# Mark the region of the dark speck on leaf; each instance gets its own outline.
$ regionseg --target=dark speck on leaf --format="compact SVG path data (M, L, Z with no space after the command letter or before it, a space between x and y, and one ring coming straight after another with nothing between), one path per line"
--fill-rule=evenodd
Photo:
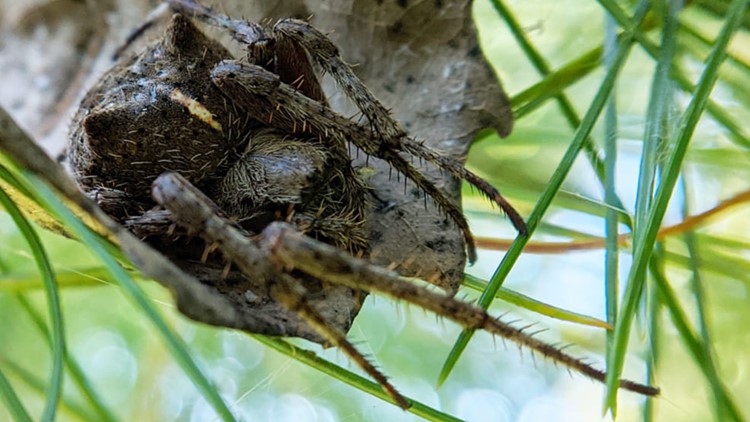
M389 27L389 31L394 34L397 35L402 33L403 31L403 23L400 21L398 21Z
M397 3L400 7L405 8L408 6L408 0L397 0Z

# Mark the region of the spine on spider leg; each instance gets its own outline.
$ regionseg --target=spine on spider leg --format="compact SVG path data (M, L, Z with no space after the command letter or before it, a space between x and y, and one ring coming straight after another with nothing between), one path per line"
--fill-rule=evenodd
M459 162L448 157L443 156L420 143L410 138L406 138L401 141L405 151L422 158L434 164L440 168L447 171L455 177L466 181L475 187L481 192L486 195L488 199L499 206L505 213L511 221L518 232L523 235L527 234L526 224L521 216L505 198L501 195L499 191L488 182L479 176L467 169Z
M254 278L271 276L279 283L274 285L273 296L285 307L298 315L326 340L343 351L370 376L383 387L387 394L403 409L408 409L411 405L376 367L349 342L344 334L329 324L322 315L307 302L305 288L289 275L281 271L275 272L271 269L272 261L269 257L269 251L247 237L247 233L242 233L217 213L218 208L202 193L181 176L171 173L165 173L155 180L153 187L153 194L156 201L172 211L172 215L179 224L192 228L213 245L221 249L223 253L247 275Z
M403 174L410 179L435 201L439 208L449 216L457 225L462 232L467 249L467 257L470 263L475 262L477 258L475 242L467 221L459 208L438 188L434 184L430 182L415 168L402 157L395 152L391 151L385 151L382 156L386 160L399 172Z
M338 84L369 120L371 125L381 141L391 146L398 145L401 137L405 136L405 132L376 97L356 75L348 64L341 58L338 48L330 39L307 22L290 19L280 21L273 29L284 37L291 39L301 45L322 69L329 73Z
M451 320L469 329L481 329L515 342L571 369L601 382L605 381L606 373L593 367L582 360L565 353L560 348L546 343L524 332L524 328L516 328L493 317L479 307L401 280L397 274L380 267L374 266L365 261L351 257L328 245L318 243L280 224L272 224L267 227L262 234L275 258L287 265L292 266L311 275L330 282L387 295L397 300L404 300L422 307ZM625 389L649 396L659 395L659 389L627 380L620 380L620 386Z
M279 274L280 285L274 291L274 295L286 308L299 316L332 345L340 349L381 386L392 399L403 409L408 409L412 405L395 388L388 380L384 374L380 371L347 339L345 335L335 328L330 326L322 315L315 310L306 300L306 292L299 282L287 274ZM233 251L233 261L240 263L243 259L243 250Z
M325 105L312 100L279 81L279 77L257 66L243 64L233 61L226 61L215 67L211 74L214 82L222 91L232 96L238 104L258 118L281 130L293 133L300 127L327 140L332 144L345 150L347 141L351 141L367 154L384 159L428 194L445 213L455 222L462 232L467 248L468 260L473 263L476 259L476 247L466 219L460 209L439 189L407 161L398 154L399 149L382 149L371 142L373 133L369 130L337 114Z

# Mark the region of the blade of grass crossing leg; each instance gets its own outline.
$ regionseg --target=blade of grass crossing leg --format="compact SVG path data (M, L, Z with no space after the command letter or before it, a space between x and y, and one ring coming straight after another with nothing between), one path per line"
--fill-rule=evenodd
M746 7L748 0L734 0L724 25L698 84L696 92L683 117L676 143L669 157L661 183L658 188L656 195L642 234L634 245L634 259L629 275L620 315L615 328L615 345L607 358L607 392L604 404L604 411L610 410L614 418L616 411L618 381L622 373L627 342L629 337L632 320L641 297L647 267L657 234L679 174L689 143L698 121L706 105L710 93L718 77L718 69L726 55L726 49L730 38L738 26L743 11Z
M4 190L0 188L0 203L11 217L21 233L28 243L44 284L47 298L48 311L52 328L52 334L50 340L52 360L50 379L47 389L45 406L41 417L41 421L54 421L59 401L62 393L63 371L63 358L65 351L65 344L62 313L58 288L53 270L45 250L32 226Z
M605 75L604 79L571 143L532 212L527 222L528 235L517 237L506 253L503 259L493 275L487 288L480 297L478 304L484 309L488 308L515 263L519 257L521 252L546 212L572 166L583 147L585 140L591 132L615 84L619 71L624 63L632 45L633 33L627 33L619 39L617 52L613 60L612 65ZM473 335L474 330L463 330L446 360L439 376L438 385L446 379ZM640 22L648 9L648 0L641 0L636 13L637 19Z
M672 2L657 3L663 18L662 33L662 48L659 53L652 83L647 115L639 174L636 201L636 226L633 235L640 236L638 230L642 230L653 196L657 163L657 154L662 139L668 139L671 134L667 116L674 104L673 90L669 77L676 48L676 10L672 10ZM662 306L660 298L653 289L649 289L647 302L648 312L646 313L649 337L646 354L647 366L647 378L649 382L655 382L655 371L657 367L658 351L658 311ZM653 420L655 401L649 396L643 408L644 419ZM613 355L614 332L610 332L607 356Z
M154 325L174 358L209 404L214 408L220 418L225 421L234 421L235 419L225 402L220 396L218 390L205 376L191 356L186 345L168 326L139 286L117 262L108 251L106 242L88 228L69 210L62 203L48 187L39 179L35 175L26 173L26 178L30 182L27 186L47 209L51 210L70 231L76 237L89 247L105 266L113 279L119 283L127 295Z

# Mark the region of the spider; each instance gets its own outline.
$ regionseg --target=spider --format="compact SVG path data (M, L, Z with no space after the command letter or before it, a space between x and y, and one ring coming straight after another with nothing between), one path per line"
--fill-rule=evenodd
M270 27L224 16L191 0L169 0L174 14L163 37L138 54L129 56L104 75L83 100L74 119L68 156L79 184L109 214L155 246L182 267L245 309L246 319L235 327L262 334L301 337L340 348L378 383L403 409L410 405L390 383L344 336L367 292L377 292L416 304L471 329L481 329L514 341L596 379L603 380L605 373L487 314L484 310L441 293L405 282L396 273L369 263L367 210L376 199L359 171L352 166L351 149L384 160L399 174L416 185L461 231L470 262L477 258L472 235L459 206L414 167L408 156L427 161L453 176L469 182L503 210L521 235L526 235L523 219L494 187L452 159L440 155L409 136L341 58L334 43L305 21L285 19ZM326 71L363 114L366 125L339 115L328 106L315 69ZM225 48L195 28L190 17L224 29L246 47L246 57L236 60ZM623 380L620 386L645 394L657 394L654 388Z

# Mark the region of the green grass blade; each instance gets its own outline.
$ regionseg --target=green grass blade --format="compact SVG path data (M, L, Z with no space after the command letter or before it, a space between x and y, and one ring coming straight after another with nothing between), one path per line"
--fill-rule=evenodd
M601 65L602 47L592 49L555 71L548 74L544 79L512 97L510 102L516 119L519 119L539 108L549 100L561 94L565 89L579 81L596 69Z
M67 269L59 269L59 266L55 271L56 278L58 286L62 289L80 287L90 287L105 286L113 284L109 280L109 274L105 268L101 267L86 268L81 270ZM36 274L12 274L0 276L0 292L16 293L37 290L44 287L43 283Z
M491 2L500 17L504 19L516 41L521 48L540 74L545 77L552 73L550 66L541 54L535 47L528 38L515 17L507 7L501 0L492 0ZM587 136L584 146L589 161L596 174L599 179L600 183L605 184L605 165L592 139ZM568 97L562 91L554 97L563 115L566 119L571 128L576 129L581 124L581 120L574 108L572 103ZM611 204L623 209L621 201L615 194L611 199ZM601 49L597 48L588 54L584 55L585 60L589 60L592 54L601 53ZM598 62L598 60L590 60L589 62Z
M666 118L674 102L673 92L669 76L676 51L676 39L677 25L675 5L671 2L663 2L658 4L663 19L662 44L651 86L640 165L636 201L636 229L633 233L634 237L640 236L651 204L658 164L657 155L663 139L668 137L669 126ZM647 319L649 337L647 353L647 378L649 383L654 383L658 354L658 311L662 305L660 297L651 289L649 295ZM655 401L649 397L643 409L644 419L651 420L655 413ZM615 354L614 345L614 332L611 331L609 339L611 343L607 350L607 356Z
M32 226L4 190L0 188L0 202L11 217L21 233L28 243L43 280L47 297L48 311L52 328L50 340L52 359L52 367L49 384L46 393L46 401L41 421L53 421L62 392L63 372L63 356L65 352L65 344L62 313L58 288L53 270L45 250Z
M632 34L628 33L618 41L617 52L594 99L573 139L532 212L527 222L528 236L518 236L507 252L493 275L487 288L478 301L478 305L485 309L488 308L519 256L524 247L541 221L542 217L546 212L581 150L586 139L591 132L615 84L619 72L627 57L632 45ZM448 376L474 333L474 330L464 330L454 345L440 373L438 382L442 383ZM639 22L646 13L648 1L642 1L637 14Z
M704 46L709 47L713 44L709 38L705 36L692 26L680 21L679 26L681 32L700 42ZM746 62L743 58L729 52L727 59L727 61L738 67L746 73L750 73L750 63Z
M111 422L116 420L111 411L107 408L75 359L67 352L64 357L66 367L72 379L84 396L97 415L97 420L107 422ZM17 299L21 306L31 318L37 328L45 339L51 341L47 327L41 316L26 298L24 295L18 294Z
M33 174L26 175L30 182L26 187L35 192L40 202L63 222L73 235L89 247L105 266L113 279L121 286L128 296L151 322L155 326L174 358L207 401L214 409L223 421L235 421L234 417L214 385L206 378L191 356L186 345L167 325L164 319L153 306L143 291L122 267L117 262L108 251L108 243L94 233L64 205L46 185Z
M599 319L556 307L509 289L502 287L498 291L496 297L504 301L536 313L560 320L598 328L611 329L611 325ZM465 274L462 285L480 292L485 290L487 286L487 282L469 274Z
M656 289L665 307L669 310L672 321L680 336L697 365L701 369L710 385L716 401L716 405L720 407L723 417L718 420L730 419L736 421L744 420L727 389L722 382L713 359L707 345L703 345L688 322L688 316L679 304L677 296L668 283L660 265L660 255L656 249L649 263L649 269L653 277Z
M655 288L651 285L647 285L647 305L648 309L647 313L649 316L647 328L648 338L648 349L650 353L646 358L646 375L649 385L656 385L656 372L660 363L661 353L661 338L659 330L660 324L660 311L663 306ZM642 410L644 422L650 422L654 421L656 404L660 398L658 397L647 397Z
M281 339L257 335L249 335L255 340L279 352L356 388L391 404L396 404L393 400L383 389L380 385L319 357L313 352L299 348ZM429 421L461 421L459 419L423 404L410 398L406 397L411 406L406 411Z
M731 114L718 104L707 98L705 107L706 111L728 130L730 139L738 145L744 148L750 148L750 139L744 131L744 127L733 120ZM612 0L598 0L601 5L611 14L622 28L630 29L634 27L634 21L627 16L617 3ZM692 84L686 75L687 73L681 66L674 64L670 72L670 77L675 81L684 92L697 95L697 87ZM650 56L656 59L659 54L659 48L641 32L636 32L635 35L636 40L645 50Z
M28 370L13 361L0 357L0 365L8 369L8 374L24 383L37 393L40 397L44 397L47 383L44 379L38 377ZM85 422L94 420L99 421L99 419L86 409L63 394L61 398L59 407L60 411L57 418L61 420L68 420L72 418Z
M14 390L1 369L0 371L0 395L3 399L8 410L16 422L32 422L31 417L23 406Z
M617 317L617 301L619 297L619 247L618 214L615 208L623 208L622 204L617 195L616 190L617 135L618 134L616 92L613 92L608 101L604 118L605 144L605 173L604 177L605 201L610 207L606 209L605 222L605 294L606 319L608 324L614 325ZM610 67L612 54L616 49L616 34L614 20L607 15L605 25L605 66ZM608 330L606 343L607 351L612 345L612 332Z
M669 75L676 51L676 33L677 29L676 10L663 10L664 22L662 34L662 47L657 57L657 63L652 84L650 98L645 125L644 144L641 158L635 209L636 222L634 234L634 241L640 236L650 208L655 184L658 164L657 159L661 144L668 109L672 104L672 99Z
M656 195L642 234L634 244L634 259L629 275L620 317L615 327L615 346L607 358L608 366L607 385L608 389L605 400L605 410L609 409L614 417L616 410L618 381L622 372L632 320L642 293L649 258L653 249L657 234L678 177L687 148L698 121L706 105L710 93L717 79L719 67L726 55L726 50L729 40L739 24L740 18L748 0L734 0L728 16L710 58L697 86L697 90L688 107L681 122L681 126L676 143L669 157L662 181L658 188Z
M705 368L704 373L711 387L714 398L713 404L716 414L716 420L724 420L732 415L739 415L737 408L726 391L718 376L714 353L710 346L712 343L708 323L707 309L705 303L704 285L701 274L701 258L694 234L691 230L683 236L688 253L689 265L692 276L690 280L690 286L695 300L696 316L698 322L700 339L695 339L701 349L701 354L708 359L710 368ZM689 214L690 193L687 184L686 175L683 174L681 186L683 201L682 214L685 219ZM657 282L667 286L667 281L663 274L657 274ZM672 313L679 316L685 315L677 307ZM683 341L689 342L693 338L683 334ZM682 316L681 325L687 326L687 320ZM681 331L692 333L693 330L686 330L682 327ZM677 297L673 293L671 297ZM693 355L697 362L697 356Z

